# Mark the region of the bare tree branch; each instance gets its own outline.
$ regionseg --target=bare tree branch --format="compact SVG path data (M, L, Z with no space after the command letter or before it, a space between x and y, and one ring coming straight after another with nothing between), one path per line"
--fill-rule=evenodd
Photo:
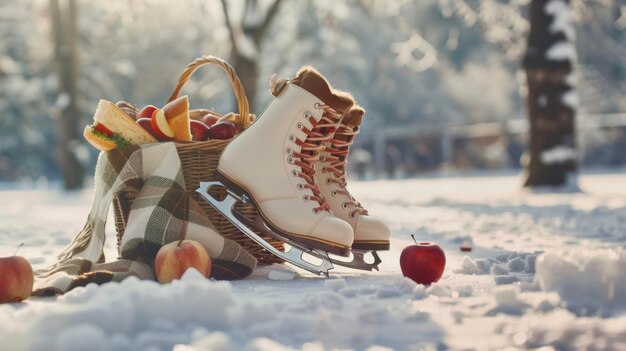
M230 37L232 45L232 50L237 53L239 52L237 43L237 39L235 33L235 31L230 20L227 3L226 0L221 0L224 16L225 20L225 24L229 32Z
M371 19L372 17L372 12L369 7L370 6L369 3L365 3L361 1L357 1L356 4L357 7L361 9L361 10L367 17Z
M254 40L257 46L264 37L266 32L271 24L276 15L283 0L275 0L269 8L266 14L265 18L263 22L255 33L254 36Z

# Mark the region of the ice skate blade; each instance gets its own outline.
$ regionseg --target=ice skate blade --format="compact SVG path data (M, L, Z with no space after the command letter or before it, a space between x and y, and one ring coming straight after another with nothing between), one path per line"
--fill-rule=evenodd
M371 263L366 262L364 256L369 251L352 250L353 257L352 261L344 261L336 259L333 259L333 257L330 257L331 262L335 265L359 270L370 271L374 270L379 271L378 265L382 262L376 251L371 251L374 261Z
M342 245L331 241L311 237L289 232L282 230L273 224L264 214L262 210L257 204L254 199L249 195L248 191L232 180L218 171L215 174L216 181L220 182L223 187L227 188L229 193L244 202L249 203L255 206L259 215L261 216L266 226L275 234L294 243L298 243L300 247L309 249L316 249L320 251L344 257L348 257L351 251L351 247Z
M239 202L247 202L248 200L230 190L217 180L210 182L201 182L199 187L196 191L200 194L202 198L218 211L236 227L262 247L276 256L296 266L318 275L322 275L329 276L328 270L335 268L325 252L315 249L304 248L298 243L279 235L272 230L263 222L262 218L258 217L251 221L237 212L234 208L235 204ZM262 232L287 243L291 246L290 251L281 251L273 246L253 231L250 227L254 227ZM212 197L208 192L213 186L218 186L226 188L228 193L225 199L220 201ZM315 264L304 260L305 253L322 260L321 264Z

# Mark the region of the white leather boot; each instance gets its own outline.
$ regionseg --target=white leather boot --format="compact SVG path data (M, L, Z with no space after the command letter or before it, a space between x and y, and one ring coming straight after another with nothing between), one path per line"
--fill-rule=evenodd
M329 212L329 205L321 194L315 180L315 165L326 142L330 139L341 118L355 103L349 94L335 91L319 73L312 68L304 67L292 80L275 82L272 90L275 98L258 120L228 145L221 156L216 177L227 188L255 204L265 225L278 235L307 247L343 256L349 256L354 237L352 226Z
M332 213L350 224L354 230L354 241L352 245L352 249L361 251L380 250L389 250L390 231L387 225L380 219L369 215L359 202L348 192L346 178L346 166L350 147L359 131L359 127L365 112L361 107L355 106L345 115L335 132L332 139L328 142L317 163L315 177L322 195L326 198Z

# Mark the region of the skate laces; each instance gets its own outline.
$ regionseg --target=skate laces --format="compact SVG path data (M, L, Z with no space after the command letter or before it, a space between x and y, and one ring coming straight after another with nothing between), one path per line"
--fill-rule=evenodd
M350 194L346 188L347 184L346 177L346 170L347 160L349 153L349 149L353 142L355 137L358 133L358 128L352 128L345 125L340 125L336 130L334 136L330 141L329 146L324 150L329 154L320 158L324 165L322 172L328 172L334 176L327 179L327 183L334 183L338 185L340 189L332 191L332 196L342 195L350 198L341 205L345 209L353 207L349 214L351 218L357 214L364 215L368 214L367 210Z
M312 126L309 130L301 124L298 124L298 128L306 134L305 140L295 139L295 143L300 146L300 153L294 150L291 154L295 159L294 164L300 167L301 171L294 171L295 175L305 180L305 184L298 184L298 189L310 189L314 195L305 196L305 200L315 201L320 205L312 210L316 213L329 210L330 206L321 194L314 177L315 171L315 163L320 160L320 154L324 149L324 144L332 139L333 132L338 126L342 115L328 105L318 105L317 108L325 110L322 116L318 122L311 114L306 117Z

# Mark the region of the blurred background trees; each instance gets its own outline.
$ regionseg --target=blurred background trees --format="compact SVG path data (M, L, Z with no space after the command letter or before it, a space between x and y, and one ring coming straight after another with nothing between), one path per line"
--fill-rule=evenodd
M254 96L253 112L260 114L271 98L267 90L267 79L275 72L281 77L291 77L300 66L311 63L323 72L338 88L351 91L368 112L351 163L359 177L408 177L424 172L517 169L528 141L525 102L528 87L521 65L530 28L529 0L518 0L330 1L230 0L220 1L184 0L179 2L122 0L107 2L74 1L78 9L76 46L78 55L76 109L79 113L78 131L88 123L99 99L125 100L137 105L163 105L183 67L199 55L211 54L229 59L238 68L250 95ZM56 152L61 142L57 127L69 108L68 101L55 57L51 0L0 0L0 181L63 179ZM577 119L579 154L582 167L625 166L626 158L622 151L626 145L626 100L622 99L626 90L626 6L617 0L595 1L570 0L576 30L578 62L575 66L580 101ZM228 112L235 106L227 82L220 71L208 69L197 73L185 89L193 106ZM65 147L90 175L97 153L79 138ZM57 0L64 7L70 0Z

